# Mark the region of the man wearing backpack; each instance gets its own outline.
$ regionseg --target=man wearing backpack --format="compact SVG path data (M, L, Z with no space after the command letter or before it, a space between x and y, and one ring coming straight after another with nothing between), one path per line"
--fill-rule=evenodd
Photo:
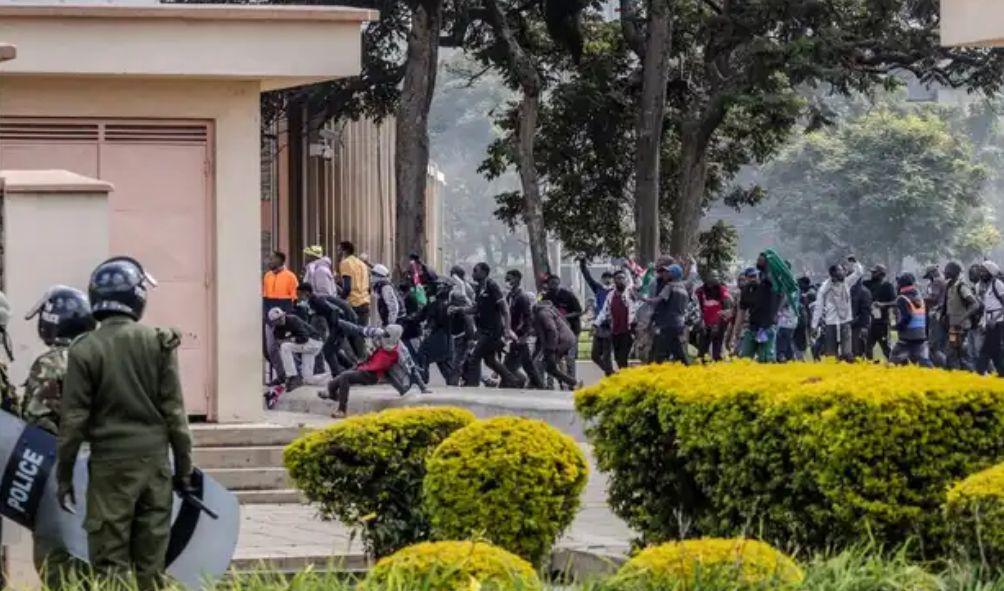
M946 368L972 370L972 361L966 352L967 335L972 325L973 320L980 314L980 305L972 289L961 276L962 268L959 263L953 261L946 264L944 270L944 275L947 281L942 308L944 312L942 320L947 337L946 350Z
M983 292L983 312L981 322L984 332L984 339L976 361L976 372L982 375L987 373L989 369L989 363L992 361L999 377L1004 377L1004 284L999 277L1000 269L996 264L990 261L985 261L982 266L980 281Z

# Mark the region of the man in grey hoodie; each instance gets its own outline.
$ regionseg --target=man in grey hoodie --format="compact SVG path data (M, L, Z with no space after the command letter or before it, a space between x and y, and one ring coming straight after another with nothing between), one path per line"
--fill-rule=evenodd
M314 295L325 297L338 295L338 289L333 275L331 258L324 256L323 246L315 245L304 249L306 265L302 283L310 283L313 288Z

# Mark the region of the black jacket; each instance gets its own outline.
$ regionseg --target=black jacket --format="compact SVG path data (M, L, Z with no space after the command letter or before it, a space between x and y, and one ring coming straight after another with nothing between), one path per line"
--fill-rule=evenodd
M522 288L517 288L510 291L506 296L507 303L510 313L510 326L513 332L520 338L528 337L533 331L533 320L531 317L531 311L532 305L530 299Z
M851 295L853 316L852 327L855 329L865 329L870 327L871 323L871 318L872 296L871 291L860 281L851 288Z
M757 283L744 287L739 305L749 313L749 324L751 329L771 328L775 325L777 316L783 296L775 292L769 279L764 277Z
M314 328L309 324L296 315L291 314L287 314L284 323L274 327L274 336L277 341L291 340L299 344L303 344L312 339L317 339L319 336Z
M896 291L891 282L885 280L879 281L875 281L870 279L863 281L864 285L868 288L871 294L873 303L886 304L891 304L896 302L897 296ZM887 308L881 315L880 318L872 319L872 323L879 324L888 324L889 318L889 312Z
M582 331L581 319L582 307L580 302L573 292L563 287L559 287L555 292L547 292L542 299L552 302L562 316L567 322L573 333L577 335Z

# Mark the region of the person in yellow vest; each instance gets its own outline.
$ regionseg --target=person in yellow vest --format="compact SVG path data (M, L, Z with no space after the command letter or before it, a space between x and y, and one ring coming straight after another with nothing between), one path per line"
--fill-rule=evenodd
M896 327L898 339L891 352L890 361L896 364L914 363L926 367L933 367L930 357L927 336L927 312L923 297L915 285L915 277L910 273L903 273L897 279L897 285L899 293L896 301L898 314L898 321Z

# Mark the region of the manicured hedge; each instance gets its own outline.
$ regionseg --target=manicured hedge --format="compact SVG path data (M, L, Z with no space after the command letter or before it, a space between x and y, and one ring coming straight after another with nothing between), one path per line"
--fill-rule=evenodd
M376 556L384 556L408 545L428 538L429 525L421 509L421 489L425 471L425 462L430 453L452 433L476 420L470 411L454 408L421 407L396 409L353 417L300 438L287 447L284 454L285 464L298 488L302 490L310 501L317 504L324 517L335 518L348 525L360 528L367 551Z
M539 566L559 536L574 519L588 475L588 467L583 453L572 439L542 421L510 417L502 417L475 423L457 431L442 443L428 461L423 493L425 510L431 524L434 539L468 539L481 536Z
M803 579L803 572L791 558L758 540L706 538L672 542L646 549L628 561L604 587L607 591L659 591L668 590L687 591L695 589L778 589L791 588Z
M1000 464L967 477L947 491L946 516L956 548L968 559L978 562L985 562L987 566L997 569L1004 567L1004 464Z
M1004 456L1004 381L965 373L916 368L834 363L770 365L738 362L686 368L678 365L649 366L623 371L575 394L577 410L592 424L588 431L599 466L611 476L609 494L612 508L640 533L645 543L697 536L739 536L751 532L781 548L820 550L848 546L868 537L890 546L915 538L926 555L945 550L947 528L941 508L949 485Z
M542 587L540 580L530 564L524 560L502 549L483 542L442 541L422 543L405 548L379 561L366 577L360 586L361 591L540 591Z

